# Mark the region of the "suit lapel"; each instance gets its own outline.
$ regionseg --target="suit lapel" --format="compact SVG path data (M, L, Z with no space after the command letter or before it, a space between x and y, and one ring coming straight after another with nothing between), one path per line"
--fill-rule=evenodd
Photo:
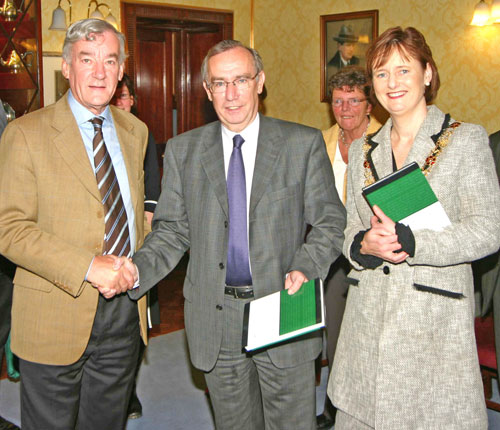
M380 179L392 173L393 169L392 160L392 151L390 143L390 133L392 126L391 120L389 119L379 132L373 137L373 141L377 143L377 145L371 153L372 160L372 164L376 170L379 179ZM389 142L388 144L383 142Z
M94 172L90 163L78 126L69 106L66 95L55 105L55 114L52 123L52 127L60 132L54 138L54 145L75 175L79 179L83 185L96 199L101 200L101 197L97 185Z
M408 161L415 161L422 167L426 159L430 154L432 150L436 145L430 136L440 132L445 115L433 106L428 106L428 112L418 132L408 156Z
M139 154L142 154L141 148L143 143L137 136L132 133L133 125L129 122L113 107L111 107L111 111L115 128L120 145L123 158L126 166L132 203L135 211L137 214L137 209L136 205L139 200L138 191L138 187L134 185L138 180L136 172L139 171L138 166L142 163L139 158ZM145 197L141 196L142 200Z
M204 147L203 153L201 155L201 163L208 179L215 193L217 199L226 216L228 216L228 208L227 191L224 164L224 157L222 141L221 126L220 122L215 122L207 126L202 135L202 140Z
M277 161L282 147L283 136L281 134L279 127L271 125L271 120L261 115L260 120L258 143L251 192L249 213L252 213L261 199L274 172L274 166Z

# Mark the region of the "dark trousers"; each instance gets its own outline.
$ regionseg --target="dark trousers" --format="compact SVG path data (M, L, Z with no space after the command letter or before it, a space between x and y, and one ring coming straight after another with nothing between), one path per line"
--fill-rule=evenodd
M11 311L13 288L12 280L15 272L15 265L5 258L0 255L0 367L3 357L4 347L9 335L11 323Z
M129 299L126 294L107 301L101 295L91 335L86 349L78 361L70 365L57 366L35 363L20 359L21 385L21 421L23 430L69 430L77 428L79 430L124 430L127 417L127 407L133 385L138 358L140 341L137 305Z
M350 265L347 259L341 254L339 257L332 265L325 283L326 330L327 358L328 358L329 374L332 367L344 312L349 285L347 281L347 275L350 270ZM335 409L327 395L325 401L324 414L331 419L335 419Z

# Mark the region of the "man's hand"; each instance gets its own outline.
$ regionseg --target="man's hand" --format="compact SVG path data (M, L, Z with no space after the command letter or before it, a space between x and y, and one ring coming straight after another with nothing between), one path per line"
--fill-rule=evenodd
M96 256L93 261L87 277L87 281L97 288L104 297L109 299L118 294L125 292L133 286L137 278L135 266L124 257L119 258L113 255L107 255L103 256Z
M285 289L288 290L288 294L291 295L297 292L301 287L303 283L308 281L308 280L302 272L295 270L289 273L285 280Z
M152 225L152 221L154 213L149 211L144 211L145 216L147 221L150 227Z
M373 210L375 215L371 219L371 229L366 232L361 243L361 254L366 254L373 255L395 264L403 262L409 255L405 252L394 253L402 247L398 241L398 237L395 230L395 223L388 217L384 213L378 206L374 205Z

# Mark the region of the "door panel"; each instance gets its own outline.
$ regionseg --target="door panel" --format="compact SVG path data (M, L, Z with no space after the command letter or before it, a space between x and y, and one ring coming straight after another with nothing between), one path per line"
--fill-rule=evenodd
M161 41L146 41L138 40L137 46L138 50L137 55L138 59L136 81L136 91L138 95L137 106L139 118L147 124L154 137L157 142L165 142L172 134L172 55L171 39L167 33L165 40Z
M186 54L184 57L186 63L185 84L185 88L182 88L184 116L182 124L183 128L182 131L186 131L203 125L216 119L215 113L211 103L208 99L202 84L201 67L203 59L210 48L218 42L222 40L222 33L219 28L217 32L194 32L186 31L182 33L185 38L185 50Z

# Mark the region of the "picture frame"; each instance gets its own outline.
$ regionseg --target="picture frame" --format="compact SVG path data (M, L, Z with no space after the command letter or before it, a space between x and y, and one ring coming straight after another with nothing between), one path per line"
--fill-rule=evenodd
M339 70L346 65L358 65L364 67L366 64L365 58L367 49L373 41L378 35L378 10L368 10L355 12L326 15L320 15L321 59L321 88L320 97L322 102L329 102L328 87L328 79Z
M47 106L59 100L66 92L69 88L69 83L63 76L61 71L62 57L60 52L43 52L43 74L44 96L44 106Z

